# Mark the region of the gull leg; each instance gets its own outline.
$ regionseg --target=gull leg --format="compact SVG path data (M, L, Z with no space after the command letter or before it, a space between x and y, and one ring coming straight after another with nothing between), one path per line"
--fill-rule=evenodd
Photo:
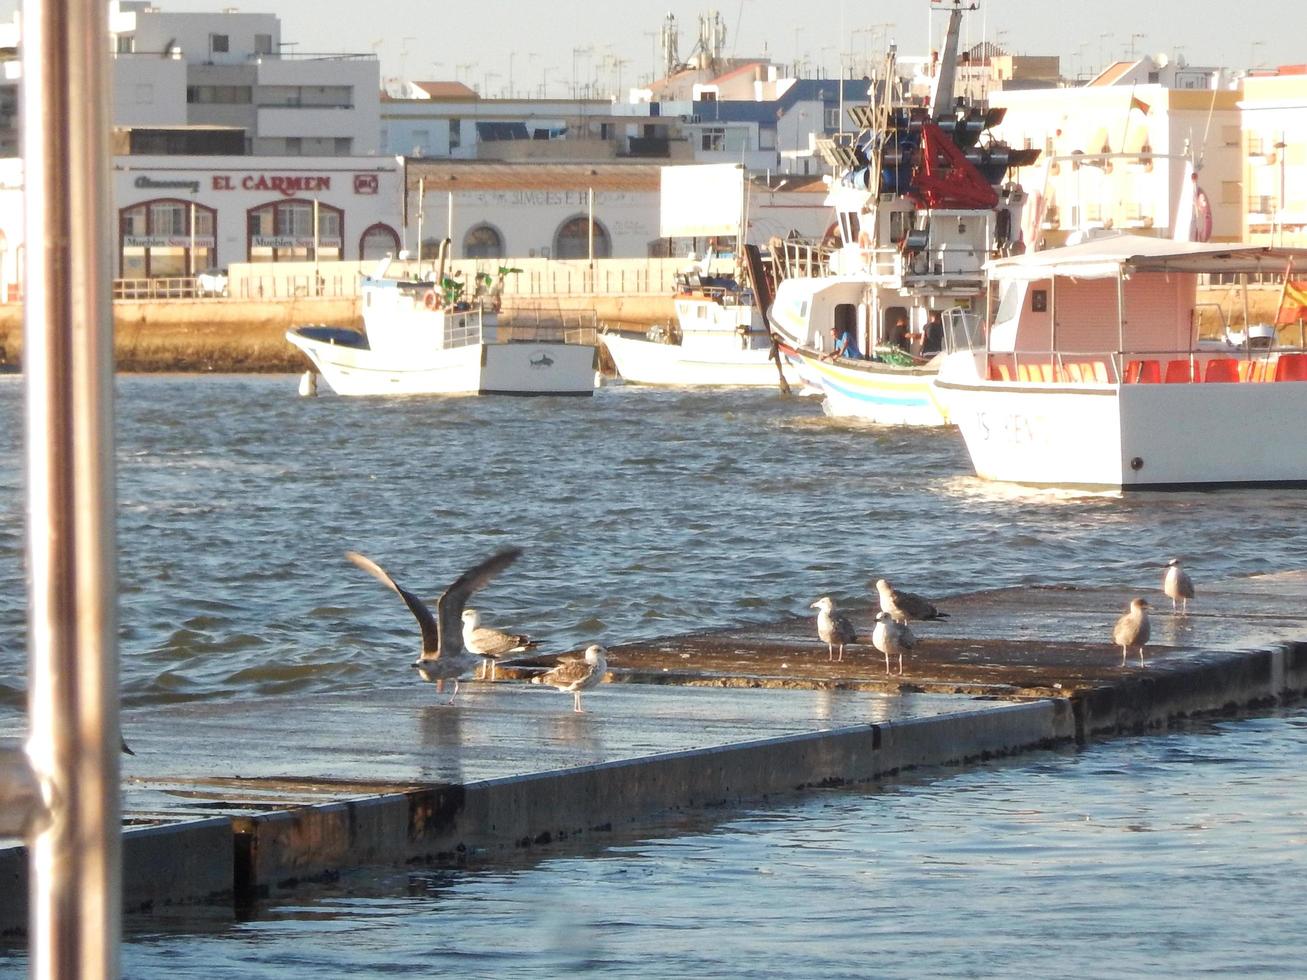
M1124 645L1122 647L1122 666L1125 666L1127 661L1127 652L1128 648Z
M494 682L497 678L497 660L492 658L489 662L490 666L490 679Z
M454 705L459 689L459 682L458 678L454 678L454 686L453 693L447 704L450 705Z
M886 673L888 676L891 672L890 663L890 656L888 650L884 651L885 663L885 667Z
M903 656L900 650L898 661L898 671L899 675L903 675Z
M843 657L844 653L844 644L839 644L839 652L838 661L842 662Z
M579 713L584 713L584 712L581 706L581 693L578 691L574 693L574 712Z

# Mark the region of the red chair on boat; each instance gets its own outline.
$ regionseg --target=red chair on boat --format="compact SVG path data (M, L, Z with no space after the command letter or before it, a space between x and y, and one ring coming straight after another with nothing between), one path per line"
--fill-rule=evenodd
M1307 381L1307 353L1280 354L1277 362L1274 376L1276 381Z
M1232 358L1216 358L1209 361L1206 367L1204 377L1205 382L1230 383L1237 383L1240 379L1239 364Z
M1160 363L1156 360L1135 360L1127 363L1125 378L1125 383L1129 384L1142 383L1161 383Z
M1167 363L1165 374L1165 383L1186 383L1200 380L1197 371L1193 370L1195 366L1189 359L1172 360Z

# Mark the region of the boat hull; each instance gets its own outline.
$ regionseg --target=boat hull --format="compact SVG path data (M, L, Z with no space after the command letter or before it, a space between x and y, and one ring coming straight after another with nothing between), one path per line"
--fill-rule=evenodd
M768 347L731 350L728 345L700 346L663 343L603 333L599 339L608 351L621 377L630 383L669 386L777 387L779 383L778 369ZM795 381L792 373L786 381Z
M801 374L805 383L819 386L824 395L827 414L833 417L858 419L880 424L936 427L951 424L948 412L934 385L936 369L925 366L902 367L874 361L839 358L824 360L817 352L801 349L796 352L803 365Z
M1037 486L1113 490L1202 488L1249 485L1307 485L1307 431L1295 423L1307 410L1307 382L1171 384L1041 384L956 378L945 369L936 384L963 436L979 478Z
M311 337L298 329L287 332L286 338L305 353L335 393L347 396L405 395L466 395L483 394L584 396L594 394L596 349L590 345L546 342L472 343L457 347L410 351L401 359L392 353L379 353L363 345L352 345Z

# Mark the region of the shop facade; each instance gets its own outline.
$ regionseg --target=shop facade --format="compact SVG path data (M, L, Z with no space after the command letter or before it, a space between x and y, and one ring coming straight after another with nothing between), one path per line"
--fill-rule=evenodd
M369 260L400 251L402 230L402 165L392 158L215 157L131 156L115 160L113 186L116 221L115 276L123 280L183 277L234 263Z

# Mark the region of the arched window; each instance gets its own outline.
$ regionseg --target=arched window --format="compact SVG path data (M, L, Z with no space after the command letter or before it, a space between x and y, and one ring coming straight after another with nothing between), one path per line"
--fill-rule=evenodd
M585 259L590 258L588 220L584 215L569 219L560 226L555 237L553 257L557 259ZM611 256L611 242L608 232L597 219L594 223L594 258L607 258Z
M505 254L503 239L499 232L491 226L486 224L481 224L470 229L465 236L463 246L463 254L465 258L503 258Z
M318 202L315 230L314 201L296 199L271 202L248 210L248 256L250 262L277 261L312 261L316 257L321 260L331 261L342 259L343 210Z
M359 256L362 261L381 259L388 254L397 258L400 244L399 237L395 230L383 223L377 223L366 229L360 239Z
M216 264L216 210L186 199L154 199L119 209L120 278L182 277L202 272Z

